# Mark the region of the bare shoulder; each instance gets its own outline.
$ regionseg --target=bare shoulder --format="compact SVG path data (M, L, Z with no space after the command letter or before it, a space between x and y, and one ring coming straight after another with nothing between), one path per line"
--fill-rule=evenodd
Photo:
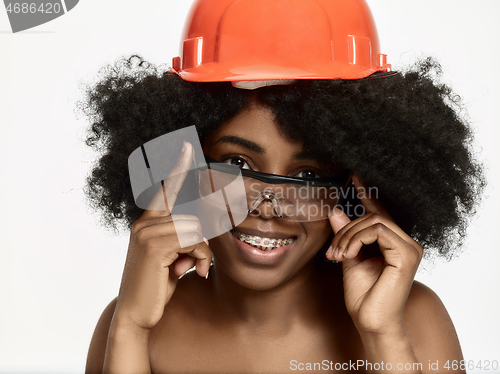
M440 366L444 365L447 361L462 360L463 356L457 334L452 321L444 305L436 293L422 283L415 281L410 292L406 305L404 317L405 327L412 341L413 348L418 360L426 364L430 361L435 363L438 359ZM438 369L442 370L443 366Z
M108 333L111 322L114 312L117 300L115 297L104 310L97 324L92 337L88 353L85 373L87 374L102 373L102 371L107 343Z

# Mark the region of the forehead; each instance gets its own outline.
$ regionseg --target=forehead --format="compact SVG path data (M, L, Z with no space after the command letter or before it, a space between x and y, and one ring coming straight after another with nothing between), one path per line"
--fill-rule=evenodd
M271 108L254 101L249 101L247 105L234 117L226 122L209 136L205 145L208 148L218 147L228 143L235 143L227 140L234 136L248 140L258 145L265 150L268 149L278 148L282 151L290 151L295 153L303 150L303 142L298 140L294 140L287 137L283 132Z

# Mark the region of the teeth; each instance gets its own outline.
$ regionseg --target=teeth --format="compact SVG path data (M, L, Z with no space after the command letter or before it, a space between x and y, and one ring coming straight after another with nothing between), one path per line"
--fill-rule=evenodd
M255 247L264 251L272 250L291 243L296 240L293 238L280 239L270 238L266 238L245 234L232 230L233 235L240 239L240 240L249 244Z

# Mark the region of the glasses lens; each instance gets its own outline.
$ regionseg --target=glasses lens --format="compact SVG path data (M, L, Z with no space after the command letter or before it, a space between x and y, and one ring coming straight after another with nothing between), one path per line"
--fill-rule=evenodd
M220 209L224 207L235 216L243 217L240 222L247 216L248 209L246 191L241 174L241 169L237 166L219 163L211 163L203 170L199 170L199 193L201 198L206 202Z
M242 177L247 197L241 195L239 188L231 188L236 177L242 169L234 165L219 163L210 163L209 169L200 172L200 196L205 199L212 198L212 193L219 190L224 190L224 197L227 201L209 202L220 207L231 203L233 213L245 214L250 207L250 216L259 216L264 214L268 217L269 211L285 220L301 222L327 219L332 213L339 199L340 189L336 186L313 186L305 184L284 183L280 184L269 184L248 176ZM264 210L266 203L271 209Z

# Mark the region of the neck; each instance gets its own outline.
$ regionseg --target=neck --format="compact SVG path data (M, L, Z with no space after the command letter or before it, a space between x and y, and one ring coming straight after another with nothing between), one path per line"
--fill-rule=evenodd
M314 273L314 265L312 260L290 279L275 287L267 290L252 290L244 287L237 283L218 267L216 262L214 268L214 287L218 305L222 307L226 320L237 322L241 325L251 328L279 334L286 332L293 323L317 311L321 298L318 294L320 290L317 278Z

